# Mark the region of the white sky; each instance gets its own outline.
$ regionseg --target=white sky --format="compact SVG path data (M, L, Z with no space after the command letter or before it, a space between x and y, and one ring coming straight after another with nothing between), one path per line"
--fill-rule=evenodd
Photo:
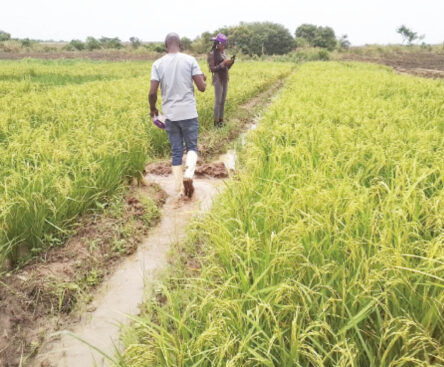
M145 41L156 41L163 40L167 32L173 31L193 39L204 31L211 31L223 25L234 25L242 21L270 21L280 23L287 27L293 35L298 25L305 23L332 26L337 35L348 34L350 41L355 45L370 43L400 43L401 38L394 30L403 23L420 34L426 34L425 43L442 43L444 39L444 0L257 0L155 0L128 0L124 1L108 0L0 0L0 29L11 33L13 37L58 40L84 39L88 36L101 37L117 37L125 41L133 35Z

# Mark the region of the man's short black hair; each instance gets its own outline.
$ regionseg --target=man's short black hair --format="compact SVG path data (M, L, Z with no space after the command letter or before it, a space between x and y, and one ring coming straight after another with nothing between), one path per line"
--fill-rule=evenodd
M165 39L165 47L168 48L168 46L172 43L176 43L180 48L180 38L178 34L174 32L168 33Z

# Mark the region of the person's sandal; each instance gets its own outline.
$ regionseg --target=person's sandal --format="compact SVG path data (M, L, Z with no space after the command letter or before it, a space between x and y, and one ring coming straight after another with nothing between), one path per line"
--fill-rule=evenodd
M218 120L220 121L215 122L217 121L214 122L214 126L218 128L220 128L224 126L224 121L222 120Z

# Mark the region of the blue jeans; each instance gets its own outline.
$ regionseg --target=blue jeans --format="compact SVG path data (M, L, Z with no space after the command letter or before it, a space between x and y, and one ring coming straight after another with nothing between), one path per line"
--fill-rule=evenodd
M193 150L197 152L197 148L198 128L199 126L197 117L192 119L183 120L177 121L171 121L167 119L165 129L168 135L172 150L172 165L177 166L182 164L182 159L184 148L184 141L186 146L187 152Z

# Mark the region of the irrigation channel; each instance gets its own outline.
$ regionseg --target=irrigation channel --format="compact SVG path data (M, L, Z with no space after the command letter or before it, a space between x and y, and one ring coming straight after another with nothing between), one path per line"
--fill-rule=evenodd
M167 265L169 250L173 244L185 238L188 224L197 216L203 214L209 210L215 195L223 189L223 178L198 178L194 179L195 192L191 201L185 202L178 206L174 198L174 184L172 174L165 175L148 173L144 178L146 181L158 184L168 194L168 198L162 210L162 217L160 222L143 241L134 254L124 260L118 267L114 273L97 291L90 307L93 311L82 315L79 322L68 332L61 332L60 338L49 343L43 348L32 364L34 366L80 367L107 366L110 361L103 355L112 356L120 348L119 337L122 325L130 324L131 318L127 316L139 314L139 306L148 292L152 292L153 288ZM237 154L235 149L230 149L212 163L218 163L223 162L228 172L234 172L236 163ZM251 123L245 126L245 130L239 137L241 143L245 144L245 137L248 131L257 128L257 118Z

